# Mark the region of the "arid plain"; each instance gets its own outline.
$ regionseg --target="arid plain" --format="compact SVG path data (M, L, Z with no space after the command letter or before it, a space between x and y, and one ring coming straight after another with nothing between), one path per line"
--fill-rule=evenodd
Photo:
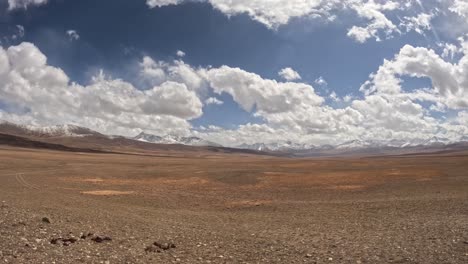
M128 154L66 152L3 146L0 152L0 262L7 263L468 263L468 152L401 156L295 159L235 153L192 152L172 152Z

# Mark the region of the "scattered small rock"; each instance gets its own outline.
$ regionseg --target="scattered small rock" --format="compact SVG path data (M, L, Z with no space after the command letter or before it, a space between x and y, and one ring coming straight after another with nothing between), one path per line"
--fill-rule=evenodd
M151 245L149 247L148 245L145 249L145 252L150 253L161 253L161 249L158 248L158 247Z
M312 258L312 255L310 254L306 254L305 257L308 258Z
M93 236L94 234L90 232L86 234L84 233L82 233L80 237L81 239L85 239Z
M167 250L171 249L176 248L176 245L172 243L166 243L154 242L153 245L163 250Z
M462 242L467 245L468 245L468 240L466 241Z
M26 226L26 223L24 221L20 221L17 223L13 223L12 226L15 227L22 226Z
M44 223L50 224L51 222L49 218L47 217L43 217L42 220L43 224Z
M107 236L96 236L91 239L91 240L97 243L102 243L108 241L112 241L112 238L111 238Z
M154 252L160 253L163 251L164 251L176 248L176 245L173 243L168 243L154 242L152 245L148 246L145 248L145 252L150 253L156 253Z
M60 244L64 246L68 246L77 242L77 239L75 238L54 238L52 239L51 239L50 243L54 245L58 245Z

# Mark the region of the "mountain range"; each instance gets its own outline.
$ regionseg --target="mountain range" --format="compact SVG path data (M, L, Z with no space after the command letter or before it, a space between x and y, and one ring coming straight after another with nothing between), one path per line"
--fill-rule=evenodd
M272 155L303 156L322 156L355 154L368 155L403 154L453 150L468 149L468 136L463 137L461 142L453 142L446 138L433 137L425 140L417 140L407 141L403 140L377 141L354 140L335 145L324 145L318 146L310 144L300 144L290 141L267 143L243 144L233 148L226 148L219 144L197 137L184 137L172 135L159 136L143 132L134 137L112 136L103 134L84 127L73 125L38 126L19 125L10 122L0 121L0 133L22 137L52 144L60 144L70 147L76 147L103 150L127 149L164 150L174 149L195 151L200 148L205 150L250 153L268 153Z
M434 137L425 140L417 139L408 141L406 140L395 140L386 141L370 140L353 140L334 145L324 145L302 144L295 143L290 141L270 143L243 144L238 146L238 148L246 149L250 149L262 151L276 151L289 152L309 150L333 150L331 149L340 150L353 150L373 148L403 148L423 146L440 146L447 145L459 142L460 141L452 141L446 138ZM468 136L461 141L468 141Z
M137 153L141 154L148 153L154 154L159 153L165 155L171 155L171 153L190 153L198 155L203 153L207 154L211 153L215 154L222 153L253 154L267 154L255 150L228 148L219 145L196 137L160 137L153 135L143 133L133 138L111 135L106 135L87 128L74 125L34 126L21 125L0 120L0 145L23 147L41 148L70 151L83 152L97 151L102 152Z
M222 145L197 137L182 137L171 135L160 136L149 134L143 132L132 139L140 141L159 144L177 144L193 146L205 146L222 147Z
M21 125L9 122L4 121L0 121L0 132L6 134L10 134L26 136L43 137L82 137L94 135L98 135L105 136L102 134L97 132L90 129L78 126L72 125L66 125L44 126Z

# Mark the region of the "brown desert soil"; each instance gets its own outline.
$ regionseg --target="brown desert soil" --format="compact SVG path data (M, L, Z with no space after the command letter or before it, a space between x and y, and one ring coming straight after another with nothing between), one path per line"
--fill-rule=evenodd
M468 153L360 158L340 158L292 159L250 155L201 153L164 156L153 154L137 155L67 152L0 146L0 263L422 263L468 263Z

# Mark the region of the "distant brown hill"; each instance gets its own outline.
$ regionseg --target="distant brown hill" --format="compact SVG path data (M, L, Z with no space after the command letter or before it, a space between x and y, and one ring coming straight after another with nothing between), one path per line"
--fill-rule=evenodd
M0 133L0 145L4 145L14 147L29 148L33 148L53 150L61 151L76 152L82 152L101 153L105 153L102 151L92 149L78 148L68 147L63 145L36 141L29 139L21 137L5 134Z
M0 144L12 146L34 148L43 148L67 151L83 151L81 150L104 152L137 153L147 153L172 152L192 154L210 154L228 154L233 153L251 155L268 155L268 153L259 151L210 146L191 146L175 144L158 144L145 142L127 138L120 136L108 136L86 128L70 125L65 125L34 129L8 122L4 122L0 124L0 133L2 137Z

